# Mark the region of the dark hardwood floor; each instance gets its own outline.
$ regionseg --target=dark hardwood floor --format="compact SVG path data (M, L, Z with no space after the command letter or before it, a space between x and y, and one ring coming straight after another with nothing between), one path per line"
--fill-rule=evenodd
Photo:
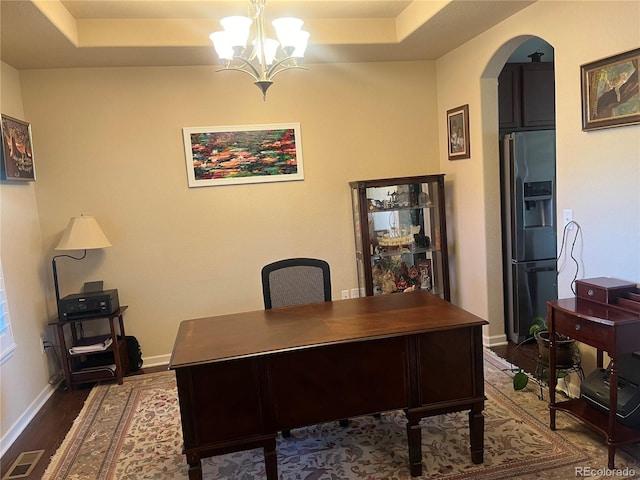
M0 478L4 476L14 462L22 452L38 450L44 450L43 454L33 471L27 478L32 480L41 478L50 460L61 444L83 406L93 385L87 384L70 392L64 388L64 381L14 443L7 451L0 461L1 471ZM491 348L495 353L515 365L530 373L534 373L537 363L537 348L534 341L519 345L511 344ZM166 365L141 369L136 375L166 370Z
M497 355L511 363L515 366L521 368L526 372L533 375L535 373L538 366L538 348L536 343L533 339L518 345L510 342L506 345L492 347L491 350Z
M26 451L45 450L29 477L23 477L34 480L42 477L51 457L55 454L82 408L94 384L88 383L69 392L65 387L65 381L52 395L17 439L0 460L0 479L4 476L21 453ZM167 366L146 367L132 375L136 375L166 370Z

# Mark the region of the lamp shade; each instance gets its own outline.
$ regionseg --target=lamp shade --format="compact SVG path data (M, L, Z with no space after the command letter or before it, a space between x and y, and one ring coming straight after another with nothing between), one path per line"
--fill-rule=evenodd
M84 250L110 247L111 244L93 216L79 216L71 218L64 232L62 238L54 250Z
M245 48L250 33L250 29L252 22L250 18L242 16L232 16L223 18L220 22L227 34L229 44L233 47Z
M215 49L218 56L221 60L227 60L231 61L234 55L233 46L230 44L229 37L226 31L219 31L212 33L209 37L213 43Z
M277 37L282 47L285 48L290 47L294 48L298 45L297 39L298 33L299 33L304 22L300 19L291 17L284 17L273 20L272 24L275 28Z

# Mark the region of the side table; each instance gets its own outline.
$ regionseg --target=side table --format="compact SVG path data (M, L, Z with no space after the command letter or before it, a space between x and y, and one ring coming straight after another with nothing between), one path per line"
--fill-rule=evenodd
M128 361L123 314L129 306L123 306L108 316L84 318L66 321L55 321L48 324L56 326L58 338L62 353L63 367L67 384L70 391L77 385L87 383L116 378L119 384L123 384L123 377L128 371ZM85 322L108 321L109 325L109 334L98 337L84 338L85 343L99 342L105 338L111 338L112 342L109 347L101 351L78 353L71 353L69 348L78 344L81 338L77 331ZM66 340L65 329L70 328L71 343L69 346ZM108 366L115 364L115 369Z
M550 429L556 430L556 412L561 411L571 414L591 427L605 438L608 449L608 468L614 469L615 448L620 445L640 442L640 430L632 429L617 422L618 370L615 362L619 355L640 350L640 316L617 308L577 298L569 298L547 302L548 312L548 324L551 342L550 349L550 391ZM602 352L606 351L611 359L610 368L610 394L608 414L599 411L589 405L582 398L556 402L555 394L556 382L556 358L555 333L559 333L596 348L598 368L602 368L603 359Z

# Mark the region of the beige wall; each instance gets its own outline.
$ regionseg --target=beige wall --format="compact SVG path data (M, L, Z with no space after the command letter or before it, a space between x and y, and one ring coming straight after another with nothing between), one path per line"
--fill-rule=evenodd
M454 302L492 322L486 332L489 342L503 337L499 233L497 124L495 78L520 36L539 35L555 47L557 88L558 170L558 209L571 208L583 229L583 276L609 275L640 281L640 164L638 126L585 133L580 130L579 64L634 48L640 44L639 3L541 1L444 57L436 63L413 63L312 65L312 70L282 73L263 103L257 89L243 75L203 67L185 68L76 69L14 72L2 65L2 112L7 95L23 95L24 108L12 106L16 116L23 116L33 124L38 182L20 190L2 185L2 257L6 275L20 285L8 293L22 324L15 330L20 352L2 367L2 436L29 416L17 406L31 404L46 387L45 363L36 352L37 338L53 311L53 289L49 260L69 217L83 213L96 216L114 247L89 253L86 261L59 261L62 293L76 292L84 281L103 279L107 287L118 287L123 302L131 305L125 319L129 332L139 337L147 363L167 359L180 319L262 307L258 269L265 263L285 256L306 255L324 257L332 264L334 295L356 283L348 180L440 172L446 173L450 200L448 222L453 258ZM306 179L300 182L187 189L181 128L187 126L297 122L301 122ZM453 162L446 160L445 110L468 103L470 107L472 159ZM568 264L560 275L560 295L568 296L572 270ZM7 214L7 191L16 200ZM567 29L567 19L580 28ZM5 92L8 75L11 91Z
M436 64L438 80L438 117L441 132L445 129L445 110L467 103L470 105L471 137L471 160L447 162L444 136L440 134L441 170L453 184L451 229L456 232L455 248L456 298L461 306L489 320L491 324L485 333L488 341L497 342L504 338L501 286L501 249L499 219L499 175L496 100L497 77L506 59L517 46L533 34L553 45L555 57L557 141L557 210L571 209L582 230L575 253L580 262L578 277L610 276L640 282L640 127L636 125L587 133L581 130L580 65L636 48L640 45L640 2L577 2L543 1L535 4L438 60ZM571 282L575 273L574 263L564 255L560 262L559 293L561 297L572 296ZM560 249L563 231L560 225L558 243ZM568 19L578 28L567 29Z
M0 187L0 248L5 285L14 338L17 346L12 356L0 365L0 401L1 453L14 441L16 435L37 412L52 390L48 383L49 371L47 360L39 346L40 335L45 331L46 313L43 267L46 262L36 202L35 182L1 182ZM24 118L22 99L18 71L1 62L0 66L1 82L0 105L2 113L17 118Z
M21 73L26 115L32 123L37 144L38 185L37 195L46 255L51 255L69 218L80 213L95 215L114 247L100 251L90 251L84 262L58 261L62 295L79 291L84 281L103 279L107 288L118 288L121 302L130 306L125 318L128 333L138 336L147 362L168 361L179 322L191 318L262 308L260 269L267 262L295 255L325 258L332 266L333 298L340 298L340 290L356 287L353 229L348 181L353 180L438 172L438 152L434 63L418 62L346 65L313 65L311 70L282 73L265 102L247 77L234 72L217 73L209 67L40 70ZM188 188L181 128L190 126L301 122L305 181L212 187ZM47 278L48 303L53 313L53 289Z

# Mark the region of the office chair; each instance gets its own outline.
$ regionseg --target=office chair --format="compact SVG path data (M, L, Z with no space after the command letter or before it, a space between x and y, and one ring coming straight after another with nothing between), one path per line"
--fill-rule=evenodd
M277 308L281 307L331 301L331 285L329 264L323 260L308 258L292 258L274 262L263 267L262 272L262 284L265 309Z
M323 260L308 258L292 258L274 262L263 267L261 274L265 309L269 309L290 306L331 301L332 297L331 291L330 268L328 263ZM348 426L348 419L340 420L340 425L344 427ZM284 430L282 433L285 438L290 436L290 430Z

